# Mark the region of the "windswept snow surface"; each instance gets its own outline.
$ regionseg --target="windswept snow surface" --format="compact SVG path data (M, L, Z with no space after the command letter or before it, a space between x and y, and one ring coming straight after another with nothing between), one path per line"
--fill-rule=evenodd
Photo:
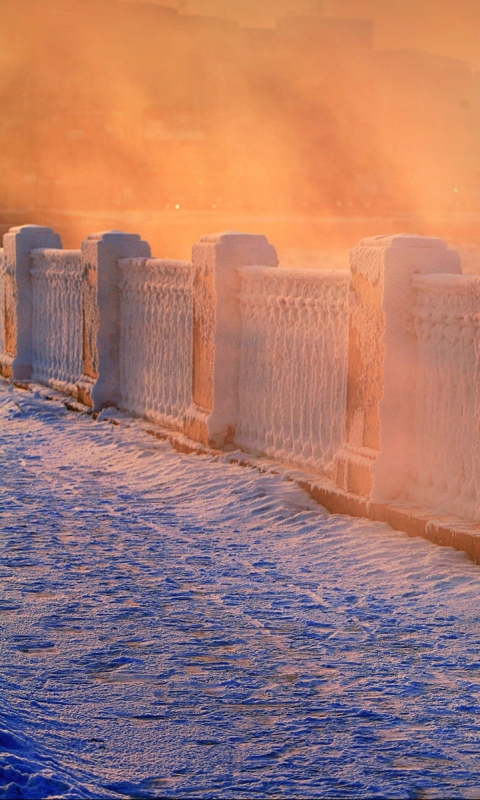
M461 554L393 531L384 525L329 515L282 475L264 474L209 457L181 456L143 431L142 423L117 414L118 425L69 412L57 398L47 402L44 391L24 392L0 384L2 535L0 540L1 620L0 767L2 797L223 797L475 797L479 795L479 618L480 571Z

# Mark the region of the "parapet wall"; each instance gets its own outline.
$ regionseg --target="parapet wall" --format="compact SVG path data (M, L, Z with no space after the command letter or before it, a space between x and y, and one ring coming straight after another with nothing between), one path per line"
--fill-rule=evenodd
M235 450L295 466L325 487L316 494L329 508L390 520L416 517L415 530L429 528L424 519L450 514L479 532L480 508L480 279L461 275L459 256L441 240L407 235L365 239L351 253L350 272L280 268L275 250L264 236L227 232L206 237L192 247L192 262L151 259L150 248L139 236L113 231L90 235L77 251L62 250L58 236L49 229L25 225L6 234L0 260L0 367L4 376L23 383L32 381L54 386L98 410L111 405L146 418L207 447Z

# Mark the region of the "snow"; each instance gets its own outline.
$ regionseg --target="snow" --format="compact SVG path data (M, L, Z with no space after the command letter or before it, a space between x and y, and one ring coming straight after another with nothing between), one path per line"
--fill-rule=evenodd
M119 262L122 274L120 285L121 300L120 307L120 407L172 428L182 430L185 412L191 403L192 377L193 268L190 262L149 259L124 259Z
M415 437L416 449L410 493L413 499L468 519L480 521L480 398L478 392L480 384L480 277L461 275L436 275L432 276L415 276L416 303L414 307L415 331L418 344L418 360L415 405Z
M349 273L345 271L290 270L259 267L241 269L241 285L242 331L239 388L239 417L235 438L236 443L246 451L322 471L328 469L344 437L347 339L347 317Z
M386 525L327 514L288 479L288 471L266 475L228 463L231 456L181 456L143 430L147 424L107 408L98 418L66 411L59 395L45 388L26 393L0 382L2 536L0 540L1 692L0 698L1 792L2 797L339 797L478 797L479 611L480 572L464 555L391 530Z
M75 393L77 384L81 379L83 371L82 302L82 290L83 268L80 250L44 249L35 249L31 251L32 303L32 380L61 389L69 394Z

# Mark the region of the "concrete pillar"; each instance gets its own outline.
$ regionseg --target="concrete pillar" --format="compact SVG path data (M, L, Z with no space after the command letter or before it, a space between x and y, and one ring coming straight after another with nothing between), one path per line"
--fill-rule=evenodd
M204 444L221 446L232 439L238 415L238 382L241 340L241 316L238 295L240 287L239 267L251 265L278 266L277 253L265 236L232 232L225 232L204 237L192 248L192 261L194 268L193 355L193 367L192 404L185 414L185 432L191 438Z
M97 276L96 265L83 263L82 288L82 377L78 384L78 398L83 404L93 407L92 392L98 376L98 363L97 342L98 320L97 289Z
M51 228L34 225L25 225L12 228L3 237L5 265L5 343L6 355L12 358L11 375L14 380L22 382L30 380L32 372L32 296L31 263L30 252L36 248L61 248L61 239ZM10 378L8 364L4 362L2 371Z
M112 231L90 234L81 246L83 262L86 270L93 270L97 272L98 330L97 334L98 376L92 392L93 407L97 410L109 405L118 405L121 395L119 383L120 312L120 291L119 287L120 273L118 262L120 258L150 257L150 247L139 235Z
M404 234L366 238L351 251L350 264L351 273L346 422L346 441L337 458L337 484L346 491L378 501L391 501L402 496L412 463L413 441L416 353L412 308L414 299L411 281L412 274L461 273L459 256L440 239Z

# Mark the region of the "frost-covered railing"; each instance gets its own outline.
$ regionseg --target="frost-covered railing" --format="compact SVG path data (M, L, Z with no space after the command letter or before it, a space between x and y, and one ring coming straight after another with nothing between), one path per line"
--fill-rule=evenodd
M3 347L0 353L0 371L7 379L12 377L17 381L27 381L31 379L32 371L32 321L33 303L32 292L31 255L33 250L40 248L61 248L60 237L49 228L35 225L25 225L12 228L3 236L3 265L2 269L3 283L1 306L3 306L3 317L0 326L3 330Z
M429 276L414 276L412 280L416 296L413 313L417 345L417 374L415 404L415 449L412 491L413 498L428 504L440 504L443 509L474 520L480 520L480 276L438 274Z
M32 380L61 390L69 394L75 394L83 373L82 288L83 266L80 250L36 249L31 252L32 264L31 270L32 284Z
M192 247L192 262L152 259L149 245L136 234L111 231L90 234L76 251L62 250L60 238L49 228L29 225L11 229L4 237L0 261L0 371L20 384L33 380L64 390L98 410L114 405L181 432L194 441L218 448L237 446L254 455L262 455L331 476L326 493L341 493L346 503L335 508L356 509L380 519L388 503L398 516L398 506L436 508L470 521L480 521L480 278L462 276L459 256L440 239L403 234L365 239L350 253L350 272L278 268L277 252L264 236L229 231L204 237Z
M416 448L414 423L417 352L413 311L416 296L411 277L417 274L457 274L461 272L459 254L449 249L441 239L403 234L365 238L350 254L349 328L345 442L337 457L336 482L342 490L380 504L408 501L411 483L413 454Z
M33 225L12 228L4 237L4 246L0 261L0 372L6 377L21 382L35 381L54 387L90 404L91 390L98 373L96 338L98 323L97 292L97 263L86 263L83 250L62 250L59 236L49 228Z
M120 260L121 277L120 284L120 367L121 407L142 416L177 430L183 430L185 413L192 400L192 325L193 303L193 268L191 262L138 258Z
M239 416L235 438L236 443L247 451L321 470L328 468L342 442L344 429L347 329L348 272L249 267L241 269L242 338L239 383Z

